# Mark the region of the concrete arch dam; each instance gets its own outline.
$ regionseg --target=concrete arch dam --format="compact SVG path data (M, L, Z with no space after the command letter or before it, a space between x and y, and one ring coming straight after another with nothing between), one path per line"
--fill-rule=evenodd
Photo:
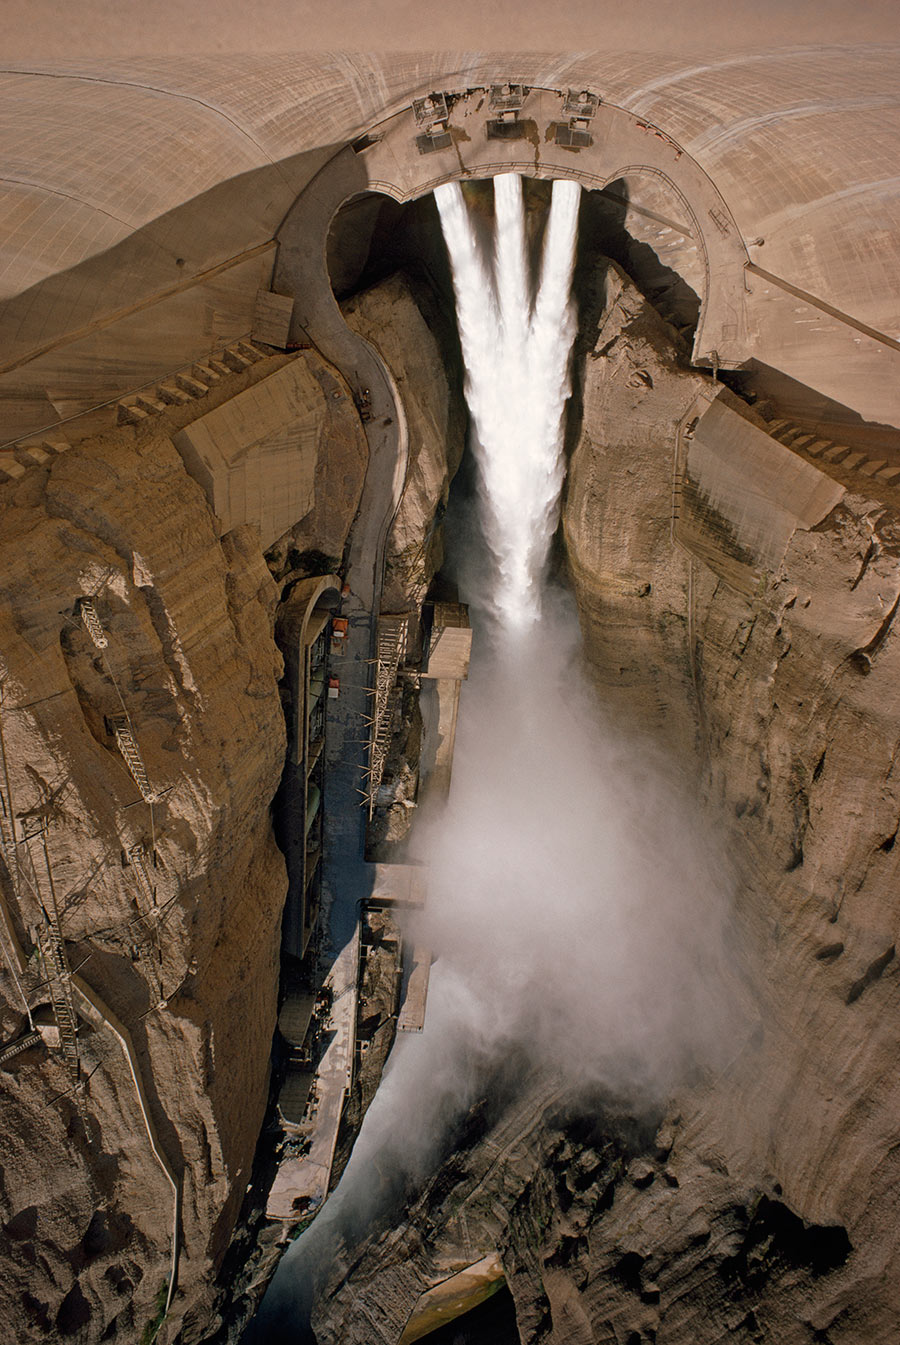
M414 687L443 639L437 725L454 724L470 635L454 595L431 588L442 563L442 522L466 437L460 366L430 195L439 183L461 183L476 218L489 219L492 177L519 173L534 242L551 180L577 179L583 199L574 288L579 307L559 547L574 589L591 679L617 719L666 744L737 858L735 996L751 1025L732 1057L646 1115L625 1114L606 1093L574 1098L543 1079L471 1116L470 1144L403 1215L404 1229L358 1251L370 1310L360 1318L354 1285L326 1284L315 1314L320 1339L398 1341L417 1303L465 1266L503 1267L520 1333L545 1329L704 1341L733 1330L845 1341L890 1338L892 1282L898 1105L888 1061L895 1035L896 691L900 446L895 59L888 52L807 50L693 64L608 53L571 58L422 57L139 60L1 72L0 109L11 133L2 168L0 644L3 962L2 1127L16 1158L3 1163L4 1310L19 1338L141 1330L166 1312L159 1339L202 1338L220 1310L233 1337L252 1310L279 1252L243 1235L263 1218L272 1037L284 1003L275 1061L303 1075L313 1053L337 1044L353 1121L328 1152L343 1166L391 1033L396 908L419 906L419 874L366 861L364 845L383 860L416 810ZM305 836L286 862L271 811L290 770ZM333 932L328 890L347 876L373 920ZM319 971L343 955L344 982L321 1000ZM40 957L52 945L50 1005L74 1005L54 1027ZM340 812L335 791L359 788L367 807ZM327 861L329 817L347 821Z

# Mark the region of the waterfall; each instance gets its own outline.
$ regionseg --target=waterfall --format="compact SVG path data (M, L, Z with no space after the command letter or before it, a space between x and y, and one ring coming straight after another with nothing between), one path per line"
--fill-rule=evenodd
M495 566L491 604L504 625L524 630L539 617L541 580L556 522L564 471L562 455L564 408L570 392L568 369L575 324L570 294L580 196L577 182L554 181L536 296L531 291L521 178L514 173L494 177L495 235L492 268L483 261L461 188L457 183L440 184L434 193L451 262L466 377L466 395L472 417L474 449L479 470L484 532Z

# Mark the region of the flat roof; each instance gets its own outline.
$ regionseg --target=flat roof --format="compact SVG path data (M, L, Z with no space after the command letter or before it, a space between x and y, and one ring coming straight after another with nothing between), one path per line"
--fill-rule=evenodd
M289 1044L298 1047L302 1046L306 1036L314 1009L316 1000L315 994L292 994L287 997L279 1013L278 1027L282 1035Z
M371 866L373 870L373 882L368 904L379 905L395 905L421 907L425 904L427 867L420 865L414 865L377 863Z
M405 993L401 1003L397 1025L399 1031L412 1032L421 1032L424 1027L427 997L432 957L431 948L415 944L412 963L406 983Z

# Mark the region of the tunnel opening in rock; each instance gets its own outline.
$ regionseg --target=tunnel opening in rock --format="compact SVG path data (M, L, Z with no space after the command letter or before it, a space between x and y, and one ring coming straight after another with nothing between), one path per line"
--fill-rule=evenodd
M408 1337L410 1344L414 1340L421 1340L427 1345L519 1345L520 1341L513 1296L506 1282L502 1280L492 1294L482 1302L461 1313L452 1320L425 1334Z

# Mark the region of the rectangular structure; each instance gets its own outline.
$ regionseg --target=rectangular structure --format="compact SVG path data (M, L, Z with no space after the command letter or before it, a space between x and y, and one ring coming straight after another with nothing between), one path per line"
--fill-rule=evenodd
M719 399L708 402L701 397L689 414L679 436L674 537L739 592L753 593L762 572L777 570L796 528L810 529L823 520L845 494L844 488Z
M422 908L425 901L425 876L427 872L424 866L412 864L394 864L378 863L373 866L373 877L372 890L368 900L370 905L381 906L397 906Z
M294 299L266 290L260 290L257 295L253 320L252 337L268 345L282 349L287 349L289 343L290 329L294 305Z
M206 491L211 507L222 522L223 533L247 521L258 525L262 549L266 549L313 508L320 435L326 420L323 391L301 356L184 428L172 438L189 471Z
M398 1031L409 1032L421 1032L424 1027L427 997L432 957L430 948L419 945L415 945L413 953L412 962L406 982L397 1022Z
M463 604L439 602L433 605L433 617L428 641L427 654L422 672L423 678L462 680L467 680L471 653L472 633L469 623L467 607Z

